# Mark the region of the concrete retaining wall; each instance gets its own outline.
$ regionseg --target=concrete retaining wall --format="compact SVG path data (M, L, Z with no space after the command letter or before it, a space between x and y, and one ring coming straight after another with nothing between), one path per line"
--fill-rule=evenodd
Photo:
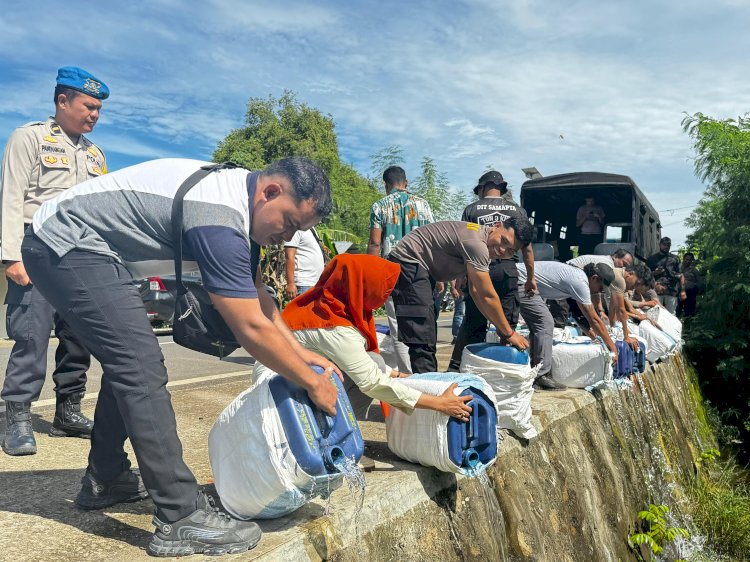
M368 477L367 501L360 511L339 493L334 495L337 511L297 530L288 545L296 544L295 550L275 549L255 555L267 560L300 559L361 560L463 560L614 561L634 559L626 540L639 512L651 502L666 502L679 511L673 492L693 475L693 462L702 449L715 446L692 374L685 367L681 355L653 368L643 377L645 394L637 384L631 389L590 393L574 390L558 393L537 393L534 398L534 421L541 435L527 444L510 436L503 445L499 459L489 472L491 487L487 489L478 482L399 462L392 463L403 471L385 479ZM387 451L374 447L387 458Z
M366 454L376 460L376 471L367 473L365 494L350 493L345 486L333 493L329 502L317 499L285 518L259 522L265 535L254 551L230 557L232 561L254 560L273 561L324 560L347 561L449 561L467 560L601 561L634 560L625 540L638 512L653 501L667 503L679 516L680 484L693 476L693 461L703 449L715 446L692 375L677 355L644 376L646 395L638 388L594 394L579 390L535 393L532 404L539 437L527 443L507 436L497 462L489 471L489 485L401 461L387 450L384 425L374 417L360 424L367 443ZM0 550L7 559L31 560L128 561L150 559L143 551L153 532L151 500L117 505L102 511L81 511L72 506L84 471L89 443L79 439L57 439L46 436L53 413L45 410L33 413L39 453L30 457L11 457L0 454L0 529ZM249 373L210 384L170 386L185 457L201 486L214 491L206 444L212 423L228 403L249 384ZM94 400L84 400L84 412L93 416Z

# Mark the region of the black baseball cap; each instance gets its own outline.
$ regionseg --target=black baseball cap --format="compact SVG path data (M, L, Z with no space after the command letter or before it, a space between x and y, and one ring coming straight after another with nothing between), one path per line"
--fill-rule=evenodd
M605 286L611 285L615 278L614 270L608 265L604 263L595 263L594 266L594 270L597 275L601 278Z
M501 173L493 170L485 173L479 178L477 186L473 190L474 194L478 194L479 190L483 188L486 184L491 183L498 186L500 189L504 189L507 185L507 183L504 179Z

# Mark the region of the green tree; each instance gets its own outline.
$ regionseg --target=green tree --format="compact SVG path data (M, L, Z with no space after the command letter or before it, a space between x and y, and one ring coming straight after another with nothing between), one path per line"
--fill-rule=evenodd
M460 220L464 208L470 201L469 195L462 190L450 187L446 175L438 170L433 158L424 155L421 165L421 173L414 183L414 192L428 201L436 220Z
M297 100L293 92L285 91L281 97L251 98L248 103L243 126L230 132L219 144L213 155L214 162L230 160L249 169L261 169L277 159L290 156L305 156L319 164L328 175L331 183L334 207L333 214L324 222L328 227L351 232L362 239L368 234L369 211L372 203L380 197L379 192L349 164L343 163L340 159L333 118Z
M404 164L403 148L398 145L392 145L383 148L371 156L370 179L372 185L382 191L383 189L382 177L383 173L387 168Z
M688 245L702 249L706 255L703 268L706 279L706 291L700 300L697 317L685 320L687 350L699 365L699 371L707 397L718 407L724 422L735 425L744 436L745 444L750 437L750 386L746 383L750 368L750 242L750 120L747 116L734 119L719 120L697 113L684 117L683 126L693 141L695 153L695 172L708 186L697 208L688 219L688 224L695 229L688 239Z

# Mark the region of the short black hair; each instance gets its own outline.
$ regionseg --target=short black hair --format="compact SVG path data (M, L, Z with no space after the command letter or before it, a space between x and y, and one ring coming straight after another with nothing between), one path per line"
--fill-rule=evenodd
M82 92L76 90L65 86L56 85L54 93L54 105L57 106L58 100L60 94L64 94L69 101L73 99L82 93Z
M653 275L650 269L646 266L642 264L635 264L630 266L626 266L624 270L635 274L639 281L648 287L653 281Z
M383 173L383 181L389 186L403 185L407 181L405 172L402 167L396 166L391 166L386 169Z
M668 243L671 244L671 238L664 236L666 237L661 238L659 242L660 244L664 243Z
M633 256L633 253L625 249L617 249L612 255L612 257L618 259L622 259L626 257L626 256L630 256L632 260Z
M332 209L332 200L330 183L326 174L318 165L308 158L300 157L289 157L275 161L261 173L266 176L279 175L290 181L292 187L294 200L299 204L310 199L315 202L315 211L317 216L323 219L329 215Z
M533 242L535 234L535 229L529 220L519 215L512 215L500 223L506 228L512 228L514 231L516 240L521 242L521 246L524 247Z
M598 271L597 273L595 266L595 263L589 263L584 266L583 270L589 280L590 279L595 275L598 275Z

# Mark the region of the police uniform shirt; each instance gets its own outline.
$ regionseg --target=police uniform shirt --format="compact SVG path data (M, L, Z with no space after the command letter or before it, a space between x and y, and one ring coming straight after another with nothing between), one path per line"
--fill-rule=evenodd
M472 223L457 221L438 221L418 228L407 234L391 252L388 258L394 258L401 262L418 264L425 268L431 277L437 281L450 281L466 274L467 263L471 265L479 272L489 272L491 257L487 242L491 232L491 228Z
M462 221L477 223L483 226L491 226L499 222L503 222L512 216L516 216L526 219L527 215L526 211L513 200L507 192L500 197L486 197L478 200L466 206L463 212ZM513 257L508 259L517 262L519 261L519 255L517 252Z
M76 139L69 137L51 116L46 122L31 122L15 130L7 142L2 161L2 176L0 180L0 260L21 261L20 249L24 233L24 226L30 223L35 212L44 202L54 198L64 191L82 182L106 173L106 159L101 149L82 135Z

